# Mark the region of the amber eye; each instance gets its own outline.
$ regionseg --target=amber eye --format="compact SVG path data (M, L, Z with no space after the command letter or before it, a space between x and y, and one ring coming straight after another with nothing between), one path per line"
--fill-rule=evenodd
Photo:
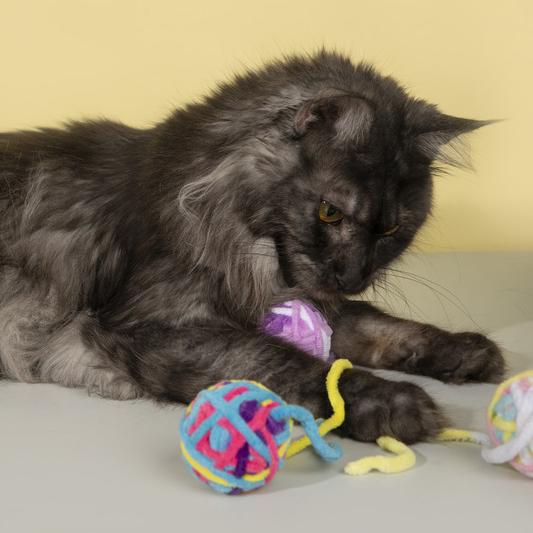
M386 231L377 235L380 237L389 236L394 234L398 231L400 227L399 225L395 225Z
M323 199L320 203L319 214L320 220L326 223L331 224L339 224L343 219L344 215L338 208Z

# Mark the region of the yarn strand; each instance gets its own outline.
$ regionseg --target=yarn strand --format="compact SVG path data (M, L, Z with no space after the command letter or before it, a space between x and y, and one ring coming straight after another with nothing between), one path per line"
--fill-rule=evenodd
M338 359L332 365L328 373L326 380L326 387L329 401L333 409L333 413L329 418L322 422L318 428L318 433L321 437L340 426L344 422L345 416L345 403L338 389L338 383L341 375L345 370L353 367L352 363L346 359ZM311 444L311 440L308 436L304 436L291 443L287 453L287 459L299 453Z
M284 412L285 415L291 417L302 425L307 435L303 438L309 443L306 447L311 443L315 450L325 461L333 461L339 459L342 455L342 449L335 443L328 444L323 439L315 420L312 415L307 409L294 405L288 405ZM287 458L293 455L289 455L291 447L287 453Z

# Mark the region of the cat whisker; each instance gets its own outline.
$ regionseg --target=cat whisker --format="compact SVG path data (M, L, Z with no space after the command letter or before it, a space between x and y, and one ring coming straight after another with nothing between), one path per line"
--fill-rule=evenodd
M421 276L395 269L387 269L390 276L422 285L433 293L436 297L442 309L446 316L447 321L451 323L449 314L441 299L443 299L460 311L478 328L480 328L480 326L469 312L463 303L453 292L439 284L431 281ZM446 294L449 293L451 297Z
M446 287L423 276L410 272L400 270L389 267L387 270L390 273L411 277L413 282L416 280L438 288L444 292L442 293L438 293L444 296L446 292L450 297L450 298L454 299L457 305L462 307L462 310L466 311L466 308L460 298L454 293Z

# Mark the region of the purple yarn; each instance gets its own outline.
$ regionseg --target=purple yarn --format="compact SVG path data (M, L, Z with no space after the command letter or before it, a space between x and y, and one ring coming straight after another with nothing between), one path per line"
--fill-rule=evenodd
M269 334L274 335L281 335L286 328L290 328L292 317L283 315L277 315L270 311L264 318L263 324L263 328L266 329Z
M269 431L272 435L277 435L285 429L285 421L281 420L276 420L270 416L269 415L266 421L266 425Z
M249 455L249 445L246 441L239 449L236 454L236 464L234 474L237 477L242 477L246 472L246 467L248 463Z
M301 300L290 300L276 305L262 318L260 329L267 334L281 338L313 356L329 362L335 358L330 349L332 331L324 317L312 304Z
M267 444L267 440L265 436L261 430L256 430L255 433L262 441L265 444Z
M249 400L243 402L239 407L239 413L246 423L247 422L251 421L257 411L259 405L257 400Z

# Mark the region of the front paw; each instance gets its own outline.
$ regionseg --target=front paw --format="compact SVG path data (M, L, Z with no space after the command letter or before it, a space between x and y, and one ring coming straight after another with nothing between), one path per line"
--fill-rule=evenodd
M395 382L386 380L361 371L354 370L346 372L341 382L341 393L346 403L346 419L339 433L360 441L374 441L379 437L385 435L392 436L406 443L410 443L426 440L436 436L445 425L445 419L440 410L429 395L417 385L407 382Z
M482 334L470 332L454 333L439 332L430 339L422 349L413 351L412 355L405 362L407 371L433 377L449 383L462 383L470 381L479 382L491 382L495 383L501 381L505 370L505 363L499 348L495 343Z

